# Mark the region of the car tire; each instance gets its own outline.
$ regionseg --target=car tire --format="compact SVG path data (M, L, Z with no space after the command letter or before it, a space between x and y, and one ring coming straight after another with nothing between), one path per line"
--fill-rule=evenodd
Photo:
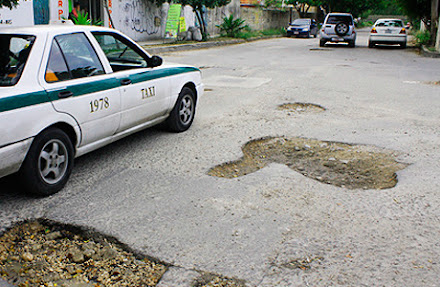
M319 45L320 47L324 47L326 43L326 40L321 39L319 43Z
M406 43L402 43L401 45L400 43L400 48L403 49L405 49L407 45Z
M340 22L335 25L335 31L337 35L342 36L346 35L349 31L349 25L347 23L343 22Z
M375 47L375 43L371 41L369 41L368 46L368 48L374 48Z
M194 119L196 107L196 98L193 90L185 86L181 91L173 109L170 114L170 115L166 121L166 125L170 131L177 132L182 132L187 130L191 125Z
M26 192L41 196L45 196L53 194L57 192L63 188L69 179L74 163L74 149L71 141L67 134L58 128L50 128L39 134L34 140L22 165L18 174L20 180Z
M354 48L355 46L355 41L353 40L354 41L350 41L349 40L348 45L350 48Z
M307 32L306 36L304 37L309 38L310 38L310 32Z

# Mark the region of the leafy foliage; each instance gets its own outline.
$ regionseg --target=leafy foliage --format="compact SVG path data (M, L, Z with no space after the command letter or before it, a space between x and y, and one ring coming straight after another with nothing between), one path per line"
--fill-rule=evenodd
M431 41L431 35L429 31L425 30L426 31L420 31L416 32L415 36L416 42L417 47L429 45Z
M323 0L301 0L297 1L294 1L296 5L294 5L301 18L303 18L307 17L307 14L310 8L310 7L314 6L318 6L318 7L325 4L325 1ZM293 0L289 1L292 2L292 1Z
M398 2L401 6L406 14L413 18L417 19L421 19L425 21L430 18L431 12L431 1L429 0L397 0Z
M103 25L103 21L99 20L93 20L89 19L88 14L87 12L78 12L78 17L73 17L72 20L76 25L88 25L101 26Z
M18 0L0 0L0 8L6 7L10 9L11 9L16 6L18 5Z
M400 14L402 10L400 5L400 1L430 1L428 0L287 0L285 4L293 4L300 15L300 17L307 17L307 14L311 6L321 7L326 13L333 12L345 12L352 13L356 17L363 16L367 16L370 14ZM282 2L282 0L269 0L269 3L276 2Z
M244 25L245 20L239 19L241 18L234 19L233 15L228 16L230 17L225 17L222 24L221 25L217 25L218 29L219 27L222 33L229 37L238 37L238 36L240 32L241 31L247 27L247 25Z

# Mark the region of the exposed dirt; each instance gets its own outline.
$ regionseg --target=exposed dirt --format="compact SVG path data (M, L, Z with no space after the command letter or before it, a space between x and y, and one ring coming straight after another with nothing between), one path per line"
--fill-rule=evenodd
M283 264L283 267L291 269L296 269L307 270L312 268L312 264L315 262L321 263L320 262L324 259L321 257L315 257L309 258L311 257L305 257L307 258L302 258L291 260L290 262Z
M244 155L241 159L214 167L208 173L209 175L227 178L233 178L252 173L274 162L283 164L300 173L321 182L351 189L385 189L394 187L397 183L397 177L396 172L405 168L407 164L397 162L392 152L369 146L344 144L344 143L322 141L302 138L270 137L250 141L241 148Z
M21 223L6 232L0 237L0 276L5 280L17 286L97 287L102 286L156 286L167 269L166 264L139 257L128 251L122 245L106 239L100 236L95 240L78 234L65 226L48 224L37 221ZM204 275L193 284L198 287L206 286L237 287L243 286L238 281L214 275Z
M296 102L298 103L287 103L279 106L278 109L281 110L285 110L289 112L290 113L317 113L322 112L326 110L324 107L314 104L308 103L300 103Z

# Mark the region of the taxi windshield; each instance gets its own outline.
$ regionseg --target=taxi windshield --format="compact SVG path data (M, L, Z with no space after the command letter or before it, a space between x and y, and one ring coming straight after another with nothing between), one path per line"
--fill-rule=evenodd
M30 51L35 40L35 36L25 35L18 35L0 34L0 86L12 86L16 84L19 80L21 76L23 70L28 58Z

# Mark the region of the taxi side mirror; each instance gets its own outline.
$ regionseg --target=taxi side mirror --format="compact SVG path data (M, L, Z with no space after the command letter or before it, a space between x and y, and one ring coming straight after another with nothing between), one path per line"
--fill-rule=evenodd
M161 65L162 65L163 61L161 57L155 55L153 56L149 59L149 66L152 67L157 67Z

